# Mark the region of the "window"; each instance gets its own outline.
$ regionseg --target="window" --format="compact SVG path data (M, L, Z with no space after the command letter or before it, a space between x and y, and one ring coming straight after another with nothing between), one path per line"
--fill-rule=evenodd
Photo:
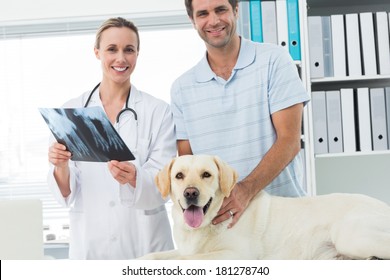
M44 223L47 233L53 232L57 239L67 238L62 231L68 228L68 217L66 209L61 208L53 198L46 185L46 179L48 168L47 154L50 132L38 111L38 107L59 107L66 101L92 89L101 79L100 61L95 58L93 50L94 40L94 31L83 34L70 33L58 35L11 38L0 41L0 131L0 198L38 198L42 200L44 209ZM137 88L169 102L170 87L175 78L197 62L204 54L205 46L191 26L174 30L174 27L162 29L140 29L141 47L137 67L130 80Z

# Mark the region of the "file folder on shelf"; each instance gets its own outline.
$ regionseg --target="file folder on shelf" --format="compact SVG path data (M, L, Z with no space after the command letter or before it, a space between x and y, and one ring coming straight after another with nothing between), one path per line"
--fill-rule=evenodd
M322 16L322 23L323 39L323 43L324 75L326 77L332 77L334 76L333 65L333 61L332 40L332 34L331 21L330 16Z
M315 154L323 154L328 153L328 142L327 123L326 98L325 91L313 91L312 94L312 101L311 99L312 105L313 124L314 146L314 150Z
M333 60L334 77L347 77L346 58L345 30L344 19L344 15L331 15L332 44Z
M375 31L376 42L377 50L376 48L378 63L378 73L382 75L390 75L390 44L389 33L390 35L387 13L385 12L375 12L375 23L376 27Z
M372 151L371 127L370 115L369 92L369 88L358 88L356 98L357 96L358 122L358 130L359 150L365 152Z
M377 75L376 51L375 46L374 26L373 21L373 15L370 11L365 13L360 13L359 15L361 38L362 54L362 58L363 74L367 76L372 76Z
M388 138L386 120L386 112L385 101L384 88L370 88L370 105L372 132L372 142L373 150L387 150L388 142Z
M276 10L276 6L275 1L262 1L260 2L261 6L261 19L263 31L263 42L266 43L278 44L277 33Z
M361 76L362 74L361 52L360 43L359 25L358 14L354 13L355 14L346 14L345 17L346 34L347 56L347 62L348 76Z
M288 51L289 51L288 31L287 12L287 5L286 0L276 0L276 12L277 26L278 44L284 48Z
M341 106L342 125L343 137L343 151L347 153L348 152L356 152L356 137L355 120L354 97L354 92L352 88L340 88Z
M335 90L333 91L326 91L326 107L327 113L328 139L328 153L338 153L343 152L343 138L342 129L341 108L340 91Z
M239 10L238 29L238 33L244 38L251 40L251 26L250 21L251 23L250 12L250 6L249 8L250 2L248 1L241 1L237 4L239 5Z
M390 149L390 87L386 87L385 90L385 91L386 115L387 128L388 134L388 149Z
M259 0L251 0L253 1L249 1L250 22L251 22L250 26L251 36L252 41L259 42L263 42L264 40L263 35L262 14L261 5L261 1Z
M300 30L300 26L299 21L300 23L299 14L299 0L286 0L287 8L287 13L288 29L289 51L292 58L297 61L301 60L301 53Z
M308 32L309 50L310 70L310 74L311 78L320 78L324 77L324 70L323 47L323 43L322 24L322 20L320 16L308 16Z

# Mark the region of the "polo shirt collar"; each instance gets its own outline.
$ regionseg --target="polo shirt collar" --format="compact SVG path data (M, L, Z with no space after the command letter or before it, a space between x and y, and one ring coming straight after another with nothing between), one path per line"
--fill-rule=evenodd
M236 64L233 70L237 70L242 69L253 63L256 54L255 49L255 45L250 43L250 41L246 39L241 37L240 48L238 59ZM209 65L207 58L207 51L204 56L200 62L195 66L195 74L197 82L206 82L211 80L215 78L215 74Z

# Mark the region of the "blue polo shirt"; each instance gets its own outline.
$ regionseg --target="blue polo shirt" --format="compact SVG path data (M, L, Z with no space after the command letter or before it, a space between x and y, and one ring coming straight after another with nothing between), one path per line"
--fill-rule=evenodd
M227 81L217 76L211 69L207 60L207 55L196 65L177 79L172 85L171 96L171 106L176 127L177 139L189 139L193 154L204 154L217 155L237 170L241 179L247 176L257 165L276 140L276 133L272 123L271 117L273 113L298 103L305 103L309 100L309 96L302 84L295 65L288 52L281 47L271 44L259 44L242 38L239 57L230 77ZM305 194L303 188L303 179L302 160L299 154L266 189L270 194L285 196L300 196Z

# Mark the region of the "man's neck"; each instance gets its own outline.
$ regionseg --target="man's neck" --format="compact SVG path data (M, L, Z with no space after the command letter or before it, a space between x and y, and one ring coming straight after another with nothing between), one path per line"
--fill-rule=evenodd
M207 56L209 64L211 68L216 75L221 77L226 80L229 78L233 69L236 64L238 58L240 47L240 37L238 36L233 39L230 44L222 48L218 48L208 47L207 52Z

